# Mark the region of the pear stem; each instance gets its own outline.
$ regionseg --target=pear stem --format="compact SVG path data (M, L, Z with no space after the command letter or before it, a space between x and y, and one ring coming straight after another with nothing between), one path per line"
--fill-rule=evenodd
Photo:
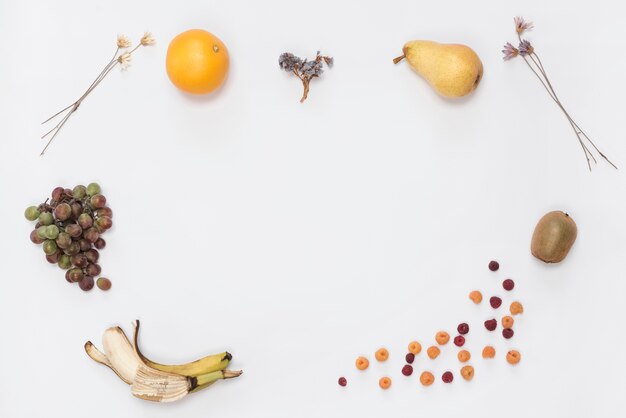
M407 57L404 54L400 56L393 59L393 63L396 64L403 60L403 59Z

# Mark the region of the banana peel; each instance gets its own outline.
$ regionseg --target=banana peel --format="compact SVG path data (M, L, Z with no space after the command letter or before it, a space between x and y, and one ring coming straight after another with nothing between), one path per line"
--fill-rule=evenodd
M180 399L191 393L204 389L219 380L234 378L241 375L242 371L225 370L233 356L226 352L207 356L193 362L177 365L167 365L154 362L142 355L137 345L139 325L139 321L135 321L133 345L120 327L111 327L106 330L102 338L104 353L98 349L89 340L85 343L84 348L88 356L93 360L110 368L122 381L131 386L131 394L141 399L157 402L172 402Z

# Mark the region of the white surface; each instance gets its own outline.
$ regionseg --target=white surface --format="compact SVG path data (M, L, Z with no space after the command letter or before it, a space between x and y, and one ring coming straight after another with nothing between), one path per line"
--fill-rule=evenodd
M60 415L67 417L169 417L191 415L231 417L409 416L611 417L626 409L623 316L626 262L623 99L626 95L623 8L618 2L414 2L243 2L62 1L0 1L0 113L2 120L0 151L3 233L0 242L0 316L4 333L0 340L0 416L4 418ZM100 182L116 216L102 257L103 273L113 279L113 291L84 293L64 282L63 272L46 264L41 250L27 240L31 225L21 217L24 207L42 201L54 186L93 182ZM184 361L227 348L245 375L174 404L162 405L137 400L114 374L86 358L82 346L88 338L98 345L104 328L119 323L128 330L132 319L142 319L145 353L164 362ZM459 102L442 101L406 64L392 65L405 41L418 38L467 43L482 57L486 75L475 95ZM233 62L226 86L211 98L188 98L172 88L163 69L167 42L179 32L199 26L217 34L229 48ZM408 341L417 338L426 346L441 327L452 332L459 321L469 321L475 380L422 388L416 375L406 379L399 374ZM591 175L568 124L521 61L501 62L502 43L515 40L511 18L520 13L537 24L529 36L538 49L566 106L606 153L623 168L618 172L601 163ZM39 158L43 119L80 95L111 54L117 32L136 40L144 30L152 30L159 45L138 52L129 71L112 73L70 121L45 158ZM579 226L579 237L566 263L544 266L529 255L530 235L539 216L552 209L568 210ZM518 282L513 297L523 300L527 312L516 321L516 337L507 343L479 326L492 313L467 301L467 293L474 288L502 294L498 283L508 275ZM276 59L284 50L311 57L317 49L335 57L336 67L312 84L309 101L300 105L300 81L279 71ZM384 345L391 350L391 359L359 375L353 365L355 358ZM459 369L452 345L432 364L421 354L416 369ZM501 357L509 345L523 352L522 364L512 369ZM480 359L480 346L497 343L500 358L489 363ZM379 391L376 380L385 373L394 378L393 390ZM491 274L485 266L492 257L501 261L501 272ZM341 374L350 380L345 391L335 384Z

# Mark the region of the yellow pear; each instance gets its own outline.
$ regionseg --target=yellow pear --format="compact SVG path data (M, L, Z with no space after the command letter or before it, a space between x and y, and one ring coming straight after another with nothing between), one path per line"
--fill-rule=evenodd
M433 41L415 40L406 43L403 48L403 55L393 60L395 64L406 58L413 69L425 79L433 87L436 92L445 97L456 98L464 96L470 93L478 86L483 74L483 66L477 54L470 47L460 44L441 44Z

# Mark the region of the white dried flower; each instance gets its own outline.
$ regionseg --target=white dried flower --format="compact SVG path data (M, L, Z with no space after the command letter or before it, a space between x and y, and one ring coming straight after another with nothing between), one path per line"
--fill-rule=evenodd
M122 35L118 35L117 38L117 46L118 48L123 49L131 47L131 42L126 36Z
M141 45L146 46L151 46L155 44L155 40L152 36L150 32L145 32L143 36L140 41Z
M117 59L117 60L121 66L122 69L127 69L130 64L131 59L132 61L132 55L128 52L121 54Z

